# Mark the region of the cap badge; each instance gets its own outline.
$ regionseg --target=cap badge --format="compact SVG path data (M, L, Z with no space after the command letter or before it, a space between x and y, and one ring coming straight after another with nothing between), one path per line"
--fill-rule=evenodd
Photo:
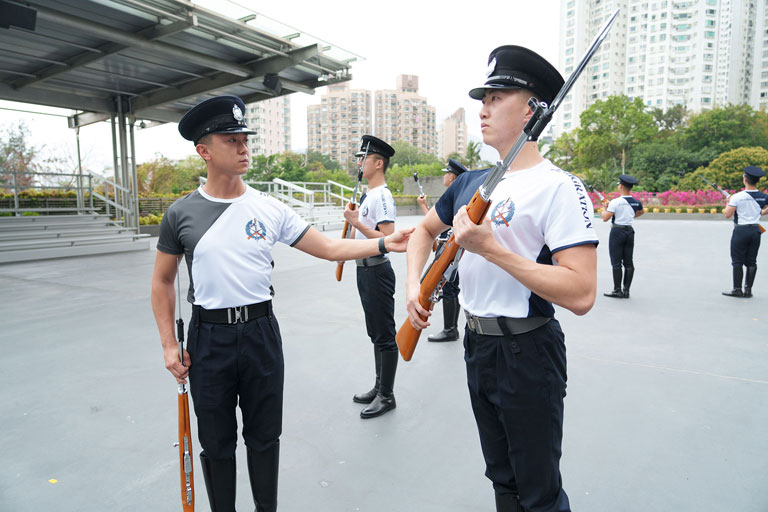
M241 110L237 104L234 104L233 107L232 111L234 119L239 122L244 120L243 119L243 114Z
M492 75L495 70L496 66L496 58L494 57L488 65L486 72L486 77L488 78Z

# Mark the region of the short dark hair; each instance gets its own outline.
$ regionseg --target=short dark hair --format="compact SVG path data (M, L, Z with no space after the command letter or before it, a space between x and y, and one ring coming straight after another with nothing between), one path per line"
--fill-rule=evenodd
M372 157L376 159L381 160L383 163L383 172L386 172L387 169L389 164L389 158L383 156L379 154L374 153L368 155L369 158Z
M759 182L760 178L761 177L754 177L749 175L745 173L744 177L748 184L754 186Z

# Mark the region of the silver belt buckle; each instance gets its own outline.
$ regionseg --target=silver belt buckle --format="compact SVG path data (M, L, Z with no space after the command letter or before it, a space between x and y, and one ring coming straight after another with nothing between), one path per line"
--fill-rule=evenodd
M248 321L248 313L247 306L241 306L239 307L228 308L227 312L228 316L228 323L232 324L237 323L244 323ZM234 319L233 321L232 314L234 311Z
M465 311L466 315L467 323L472 331L476 333L481 335L483 334L482 329L480 326L480 322L475 319L477 318Z

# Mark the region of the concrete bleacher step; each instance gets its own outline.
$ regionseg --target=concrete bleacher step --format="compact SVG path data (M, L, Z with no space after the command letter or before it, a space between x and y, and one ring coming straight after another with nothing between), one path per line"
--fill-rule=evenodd
M60 215L17 217L0 217L0 263L5 263L75 256L111 253L149 249L149 235L137 233L135 229L126 228L110 220L109 216L96 214L86 215Z

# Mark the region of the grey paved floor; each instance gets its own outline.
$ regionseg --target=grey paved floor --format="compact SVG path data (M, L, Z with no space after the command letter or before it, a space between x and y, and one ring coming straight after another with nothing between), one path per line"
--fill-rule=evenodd
M583 318L559 311L569 350L569 381L562 466L565 487L575 511L768 511L768 338L768 282L767 247L762 250L753 300L733 299L719 295L731 285L727 245L732 227L727 222L641 219L637 224L636 275L632 298L626 302L599 296L593 310ZM0 511L179 510L176 435L176 385L164 368L148 297L154 251L105 257L88 257L0 266L0 450ZM281 511L492 511L492 490L483 473L483 464L467 394L460 343L432 344L422 340L411 363L401 363L396 386L398 409L381 418L364 422L350 396L371 386L372 358L350 264L340 285L334 279L334 264L320 261L281 245L275 252L275 306L283 334L286 363L285 419L282 440L280 499ZM599 294L611 288L607 247L608 225L599 224ZM404 256L392 257L398 275L397 320L403 321ZM245 471L238 474L240 510L252 510ZM198 510L208 510L199 469L196 465ZM245 462L242 444L237 457ZM399 224L415 223L411 216Z

